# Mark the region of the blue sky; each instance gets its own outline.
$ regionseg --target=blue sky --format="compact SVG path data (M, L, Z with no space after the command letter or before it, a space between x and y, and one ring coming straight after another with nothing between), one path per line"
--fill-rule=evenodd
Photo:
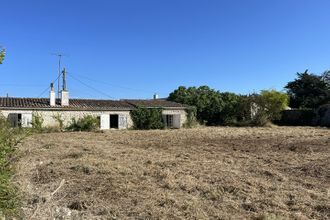
M72 97L89 98L149 98L156 92L165 97L180 85L189 86L207 85L218 90L244 94L270 88L281 90L287 82L294 79L296 72L307 69L318 74L330 68L330 0L166 0L39 0L0 0L1 21L0 28L0 45L7 48L7 56L0 68L0 96L10 96L29 97L48 96L48 92L42 93L57 76L57 58L50 53L62 52L67 55L61 64L66 67L68 72L68 88Z

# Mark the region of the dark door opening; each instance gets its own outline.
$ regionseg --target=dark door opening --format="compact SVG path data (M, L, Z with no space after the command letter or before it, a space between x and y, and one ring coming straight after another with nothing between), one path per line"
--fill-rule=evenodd
M17 124L18 122L17 126L19 127L22 127L22 114L18 114L17 117ZM16 127L16 126L15 125L15 127Z
M98 128L101 128L101 116L97 116L97 124Z
M118 121L119 123L119 116L117 115L110 115L110 128L114 128L117 129L119 128L118 124L119 125Z

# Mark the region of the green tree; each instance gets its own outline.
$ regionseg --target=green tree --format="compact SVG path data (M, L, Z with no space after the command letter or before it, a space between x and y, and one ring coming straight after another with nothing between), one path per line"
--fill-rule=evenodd
M259 101L260 102L256 104L259 104L263 109L267 115L267 118L272 121L280 119L282 110L285 110L289 103L289 96L285 93L280 92L275 90L262 90L259 97L258 96Z
M196 107L196 114L197 118L201 123L205 123L209 125L214 125L219 123L219 116L224 104L222 100L220 92L210 88L208 86L192 87L187 88L181 85L177 90L173 91L169 96L168 100L173 101L184 104L190 105Z
M242 101L243 97L234 93L226 92L225 93L221 93L221 97L223 102L223 107L221 111L219 113L219 118L218 116L219 122L220 124L229 125L236 124L240 119L240 110L241 112L240 104Z
M323 72L321 76L322 78L321 79L328 84L329 88L330 86L330 70L327 70Z
M259 94L253 94L248 96L236 95L238 94L228 92L222 93L206 86L196 87L191 87L187 88L182 86L169 95L169 100L193 106L196 108L196 113L198 121L202 122L206 122L206 125L263 125L270 121L278 119L281 115L281 112L287 107L289 98L287 94L272 90L264 90Z
M5 49L1 49L0 47L1 51L0 49L0 63L1 65L3 61L5 56Z
M290 98L290 107L295 108L316 108L330 100L330 89L329 76L329 72L325 72L322 76L308 73L308 69L303 73L297 73L297 79L288 83L285 87Z

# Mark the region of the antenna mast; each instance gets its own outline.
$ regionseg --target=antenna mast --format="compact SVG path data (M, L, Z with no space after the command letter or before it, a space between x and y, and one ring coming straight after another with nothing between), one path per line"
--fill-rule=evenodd
M60 84L61 68L61 60L63 56L67 56L62 53L54 53L51 55L58 56L59 60L58 61L58 78L57 82L58 84L58 98L60 98Z

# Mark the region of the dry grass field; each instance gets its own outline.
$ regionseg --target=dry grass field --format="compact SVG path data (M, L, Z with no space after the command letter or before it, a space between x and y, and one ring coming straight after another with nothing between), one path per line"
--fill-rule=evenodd
M22 212L25 219L242 219L330 219L330 129L293 127L253 128L224 128L205 128L158 131L111 131L103 133L60 133L40 134L31 136L19 146L14 181L21 191L23 196Z

